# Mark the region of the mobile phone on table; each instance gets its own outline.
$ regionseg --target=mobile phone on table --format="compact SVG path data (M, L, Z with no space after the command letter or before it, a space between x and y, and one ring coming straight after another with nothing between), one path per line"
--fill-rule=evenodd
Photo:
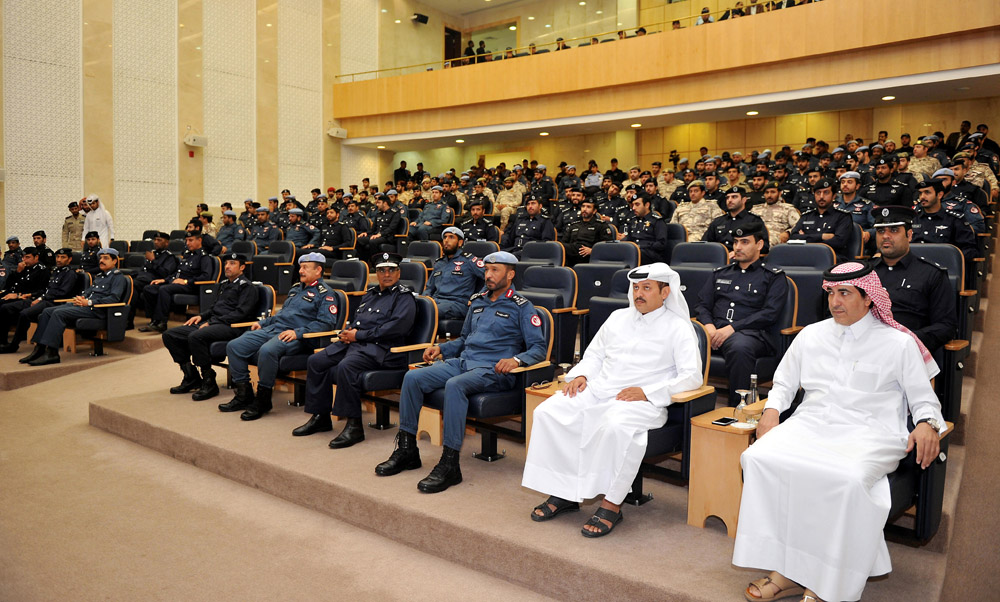
M713 425L726 426L737 422L736 418L728 417L723 417L713 421L712 422Z

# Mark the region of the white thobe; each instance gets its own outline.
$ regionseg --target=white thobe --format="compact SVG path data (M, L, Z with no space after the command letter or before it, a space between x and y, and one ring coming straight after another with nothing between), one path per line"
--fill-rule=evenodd
M572 398L560 392L539 405L533 413L532 436L522 481L523 486L568 500L581 501L603 494L610 503L620 504L628 493L645 453L648 430L664 426L672 394L697 388L703 381L701 356L691 322L662 307L645 315L631 307L613 311L588 347L582 361L566 375L567 382L581 375L587 377L587 387ZM630 387L641 387L648 401L623 401L614 399L620 391Z
M793 416L770 431L742 454L744 486L733 559L734 565L772 570L811 589L824 600L859 600L868 578L892 571L883 533L891 502L887 476L905 455L908 437L907 411L915 422L929 417L944 425L939 403L928 380L938 371L936 365L926 366L912 337L878 321L870 313L847 328L830 319L806 327L797 336L777 368L766 407L786 411L800 387L805 390L804 400Z
M100 204L97 209L91 210L86 216L83 231L83 237L81 240L85 240L87 232L97 231L100 238L102 248L107 248L114 237L113 221L109 212Z

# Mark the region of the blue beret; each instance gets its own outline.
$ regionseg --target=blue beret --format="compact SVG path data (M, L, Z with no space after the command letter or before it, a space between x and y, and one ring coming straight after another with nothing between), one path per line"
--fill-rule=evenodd
M99 250L99 254L105 254L110 255L115 257L119 257L119 253L117 249L113 248L103 248Z
M256 212L261 213L269 213L270 211L271 210L267 207L262 206L255 209Z
M325 265L326 261L326 257L322 254L317 252L313 252L302 255L298 260L298 263L309 262L314 262Z
M860 182L862 178L859 172L853 171L848 171L840 176L840 179L851 178L856 180Z
M225 210L223 214L227 216L236 217L237 217L237 215L235 211L231 210Z
M278 197L269 197L268 199L269 203L271 201L277 202L278 201Z
M518 259L511 253L504 251L499 251L488 254L483 260L485 263L514 265L518 263Z
M459 227L451 226L444 229L441 236L451 233L464 240L464 233Z
M18 237L16 236L9 236L6 240L7 243L14 242L20 242Z
M353 198L353 194L349 192L345 193L342 197L344 199L348 199Z
M547 169L545 165L543 164L539 164L538 166L537 164L537 169L541 170L545 170Z
M296 215L303 215L304 212L299 208L293 208L289 210L289 214Z
M955 177L954 171L948 168L941 168L933 173L932 178L936 178L940 176L946 176Z
M976 132L971 134L967 137L970 139L975 138L979 138L985 136L980 132Z
M395 189L391 189L386 192L386 195L398 195L398 191Z
M431 188L432 191L439 191L443 192L444 189L439 185L436 185Z

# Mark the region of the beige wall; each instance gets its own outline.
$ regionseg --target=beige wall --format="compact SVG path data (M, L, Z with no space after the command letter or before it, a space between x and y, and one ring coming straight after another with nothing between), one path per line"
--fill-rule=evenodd
M440 63L444 57L444 27L462 30L462 20L413 0L381 0L380 7L388 12L379 12L379 69L386 69L428 63ZM410 18L415 12L429 16L428 24L419 24L412 22ZM416 67L402 70L397 74L423 71L427 67ZM396 19L401 20L399 24L394 23Z
M725 151L778 150L785 144L797 150L809 136L827 141L833 149L848 133L867 141L874 139L879 130L888 130L890 139L898 141L900 133L910 133L913 137L939 130L947 134L957 130L961 121L967 119L974 123L1000 124L1000 97L957 101L896 105L866 109L813 113L709 123L698 123L639 130L638 135L639 163L645 167L658 160L667 166L670 150L677 150L681 157L688 157L692 166L701 146L707 146L711 154L720 154Z

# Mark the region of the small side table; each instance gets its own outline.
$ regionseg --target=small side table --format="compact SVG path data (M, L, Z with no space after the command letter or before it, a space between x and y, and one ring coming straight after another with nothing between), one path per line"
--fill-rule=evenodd
M687 523L703 529L708 516L716 516L725 523L729 537L735 538L743 486L740 456L749 446L756 431L752 429L741 430L732 426L711 425L712 420L733 416L733 408L720 408L692 418L690 453L690 472Z
M556 393L562 390L564 383L560 382L553 382L542 388L536 388L528 387L525 389L526 395L525 394L526 434L525 448L527 449L530 443L531 433L533 422L533 412L536 407Z

